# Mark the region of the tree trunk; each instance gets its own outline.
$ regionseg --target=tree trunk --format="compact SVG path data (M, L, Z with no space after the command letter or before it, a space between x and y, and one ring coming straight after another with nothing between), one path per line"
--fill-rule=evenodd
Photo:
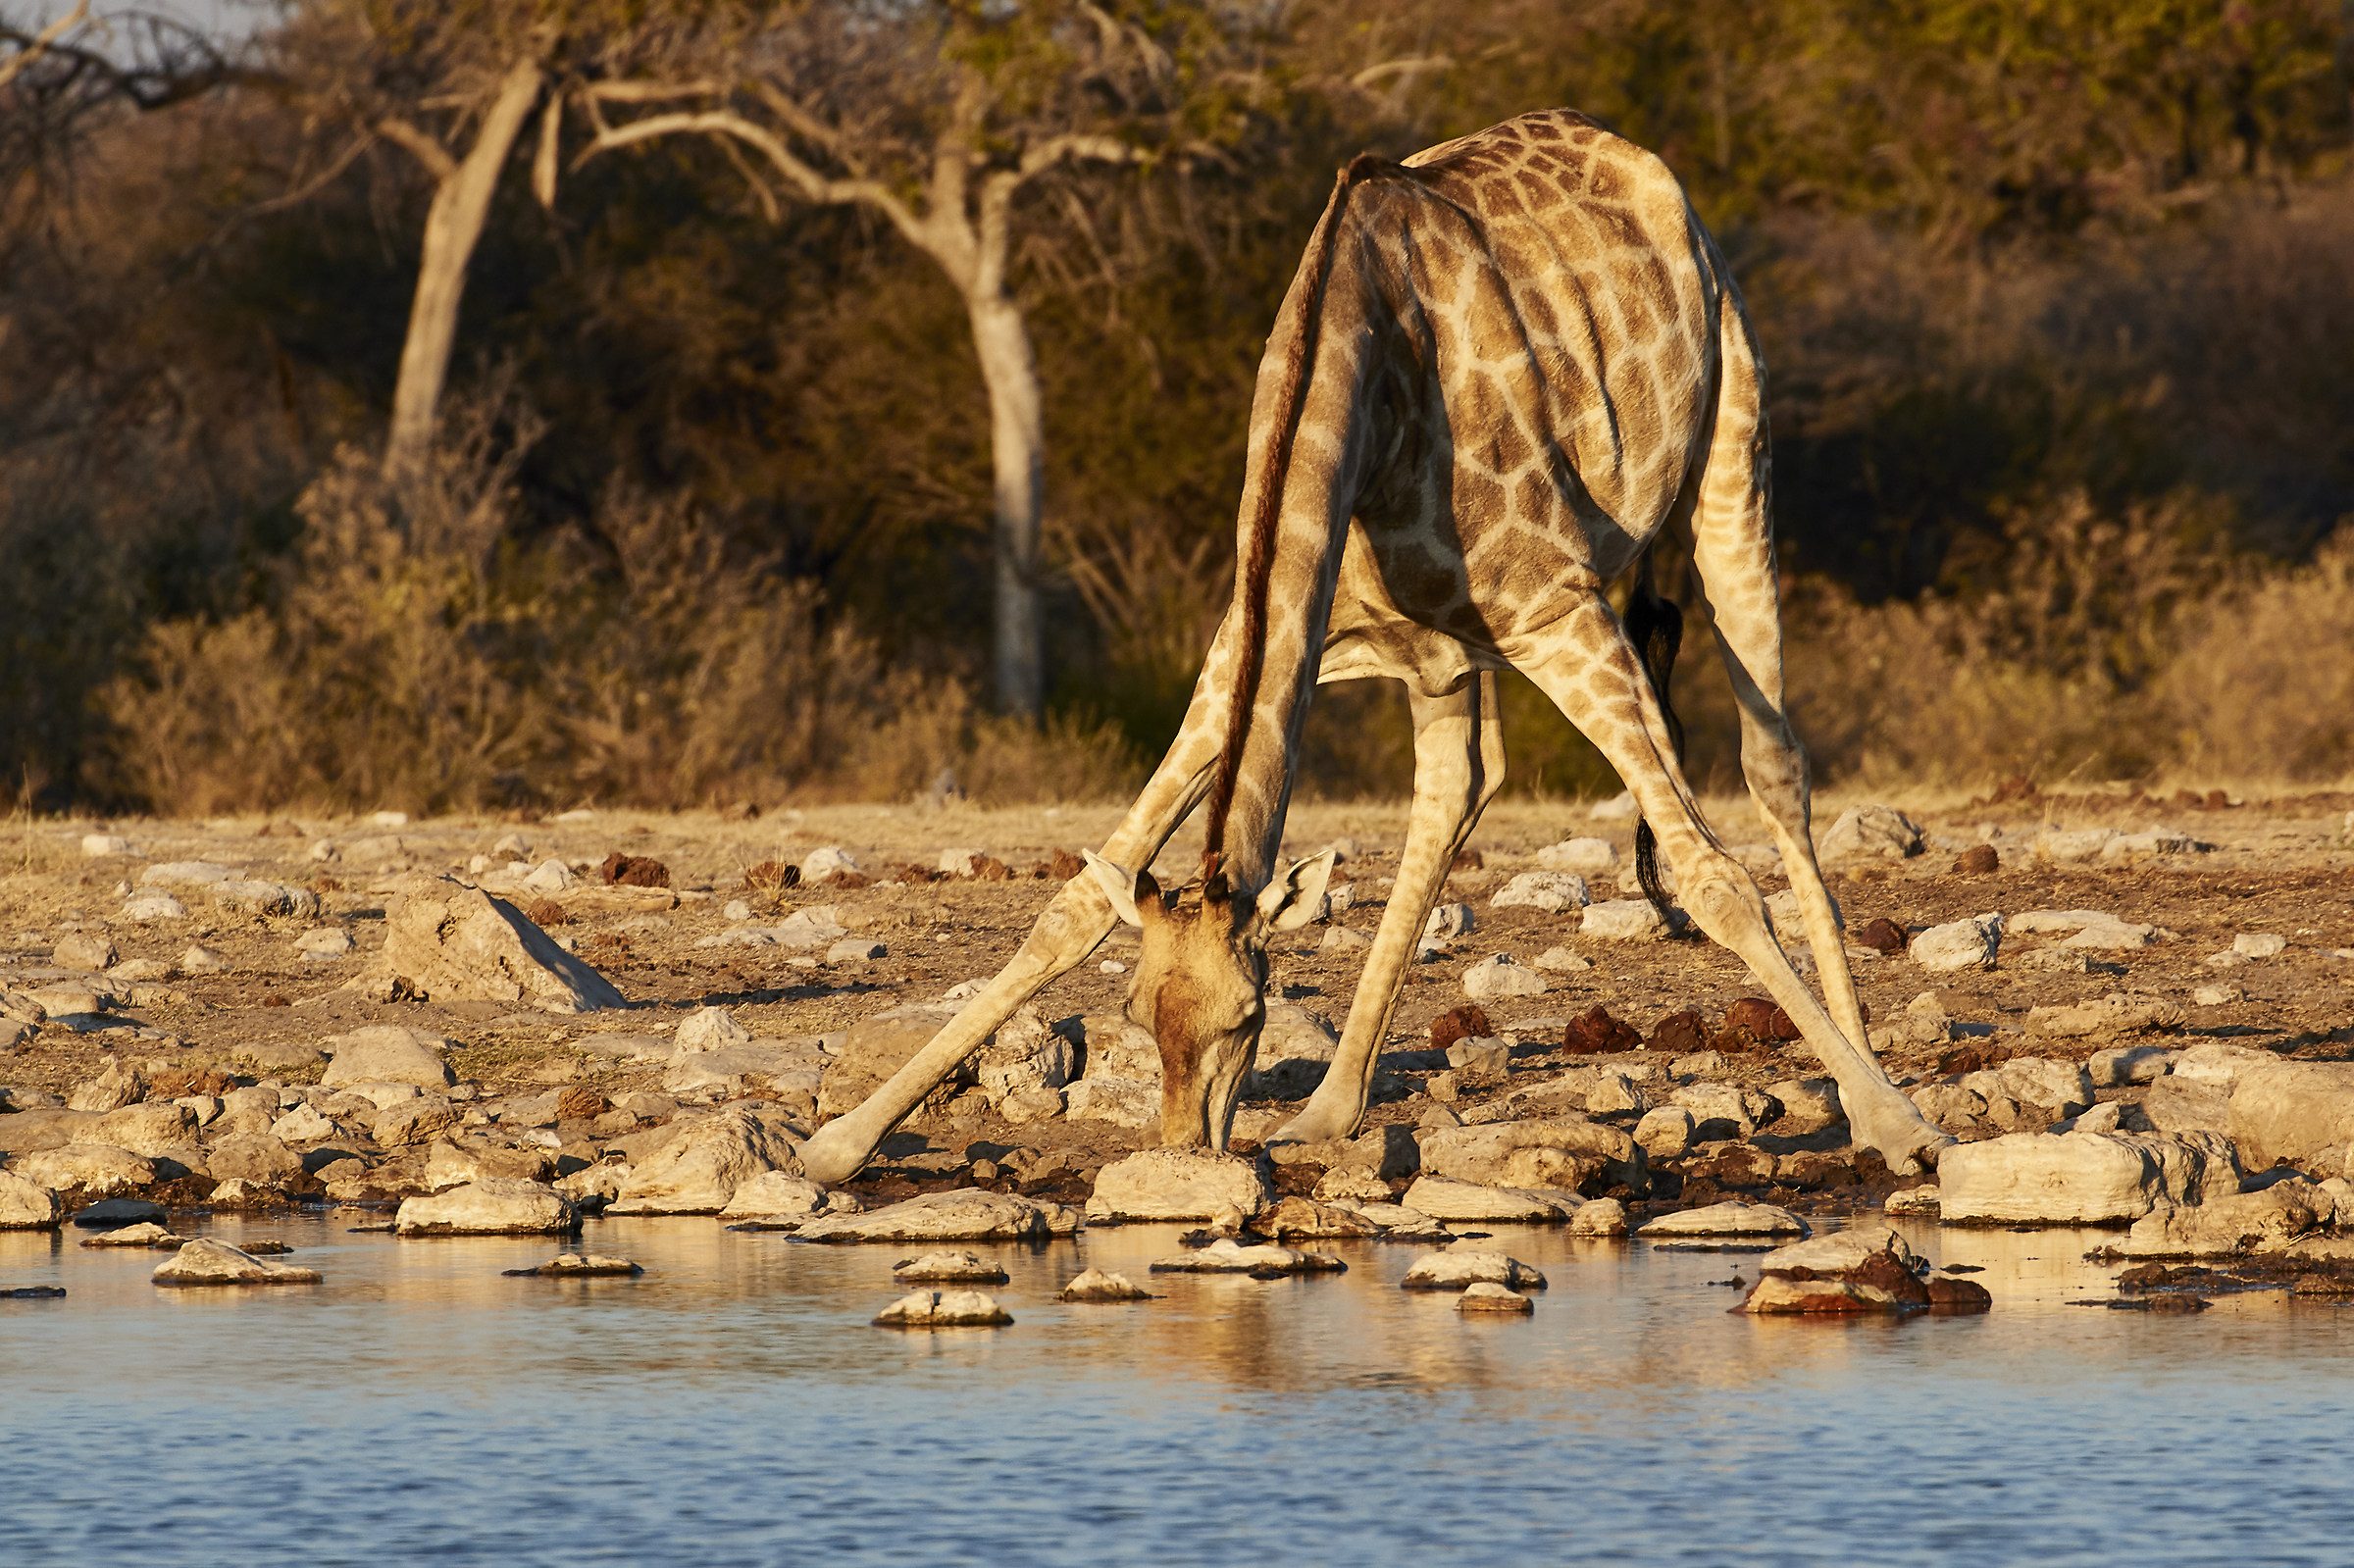
M993 660L997 702L1002 712L1035 718L1042 711L1044 694L1043 631L1038 588L1038 548L1041 528L1044 443L1041 394L1033 347L1017 306L1000 292L967 297L973 335L990 401L994 473L996 573Z
M542 74L536 64L525 60L510 69L485 118L474 147L457 167L439 179L426 222L418 280L399 368L384 466L387 478L414 474L432 444L437 404L446 378L468 265L482 232L503 165L538 93Z

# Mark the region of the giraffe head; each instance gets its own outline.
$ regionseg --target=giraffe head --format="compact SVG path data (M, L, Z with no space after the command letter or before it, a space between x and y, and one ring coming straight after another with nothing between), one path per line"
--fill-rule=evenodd
M1234 889L1222 873L1214 873L1203 884L1198 901L1164 893L1149 871L1132 872L1091 853L1087 858L1095 881L1123 919L1141 929L1142 951L1128 1004L1129 1018L1153 1034L1162 1061L1162 1143L1172 1147L1225 1147L1244 1078L1253 1064L1265 1015L1266 944L1272 933L1299 928L1318 916L1335 854L1328 850L1279 873L1254 898Z

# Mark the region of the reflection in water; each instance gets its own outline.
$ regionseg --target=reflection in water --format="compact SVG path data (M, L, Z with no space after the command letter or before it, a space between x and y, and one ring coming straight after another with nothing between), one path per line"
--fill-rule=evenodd
M1984 1318L1808 1322L1728 1314L1756 1255L1681 1253L1502 1227L1493 1241L1550 1277L1533 1319L1462 1319L1449 1297L1397 1289L1418 1248L1333 1242L1350 1274L1284 1281L1146 1273L1176 1245L1177 1227L1108 1229L1043 1248L999 1247L1012 1329L923 1334L869 1329L905 1248L810 1246L688 1219L597 1222L581 1240L647 1264L640 1280L502 1279L555 1249L526 1239L399 1240L324 1220L217 1218L182 1227L227 1240L284 1239L325 1284L247 1290L157 1290L152 1251L80 1248L80 1235L0 1234L0 1287L64 1283L66 1301L0 1303L0 1428L12 1478L0 1492L0 1563L384 1561L420 1555L503 1562L761 1562L877 1555L910 1561L1579 1559L1800 1562L2240 1561L2260 1530L2264 1561L2340 1561L2348 1508L2333 1461L2354 1315L2270 1293L2182 1319L2070 1308L2115 1273L2082 1260L2100 1233L1901 1230L1932 1259L1977 1264L1997 1306ZM1165 1299L1123 1306L1056 1304L1051 1293L1089 1263L1130 1274ZM2262 1465L2216 1462L2263 1444Z

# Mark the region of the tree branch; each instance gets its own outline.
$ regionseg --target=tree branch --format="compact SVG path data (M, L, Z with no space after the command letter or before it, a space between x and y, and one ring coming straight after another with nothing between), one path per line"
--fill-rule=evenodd
M576 171L597 154L681 133L736 138L762 154L804 200L826 205L866 205L882 213L906 237L928 253L938 254L938 241L929 225L884 184L870 179L836 180L824 176L795 156L786 142L768 129L731 111L671 112L614 126L598 120L596 136L572 163Z
M457 174L459 166L457 161L439 141L422 128L399 117L386 117L378 121L374 127L378 134L409 151L423 163L436 181L448 179Z
M0 62L0 86L4 86L45 54L68 32L87 20L90 0L77 0L73 9L22 44L18 53L5 62Z

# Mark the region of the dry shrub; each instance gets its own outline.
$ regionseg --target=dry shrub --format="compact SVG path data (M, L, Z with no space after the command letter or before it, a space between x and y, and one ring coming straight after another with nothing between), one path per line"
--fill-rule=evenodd
M566 538L529 550L518 545L513 472L526 442L497 446L492 412L475 410L420 479L396 488L351 449L300 498L304 533L270 601L224 622L175 621L150 628L138 675L106 688L106 711L128 737L118 762L122 789L164 810L194 816L305 804L340 809L394 807L424 814L566 797L681 806L761 794L905 799L950 774L968 794L997 803L1103 799L1132 787L1137 768L1115 729L1059 718L1039 726L980 714L962 683L887 670L875 643L825 610L817 587L732 560L718 532L684 506L609 491L592 521L607 560Z
M2172 754L2181 771L2216 776L2329 781L2354 775L2354 526L2347 526L2321 549L2310 566L2266 577L2202 604L2187 620L2180 650L2155 684L2155 705L2169 732Z

